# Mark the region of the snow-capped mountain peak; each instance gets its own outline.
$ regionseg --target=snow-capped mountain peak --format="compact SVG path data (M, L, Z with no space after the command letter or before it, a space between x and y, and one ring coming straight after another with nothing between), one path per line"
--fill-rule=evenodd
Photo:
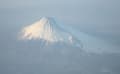
M48 17L44 17L42 18L38 21L30 25L23 27L21 31L20 30L20 35L17 37L21 40L23 40L27 41L27 42L32 40L34 42L37 43L36 41L38 41L39 46L41 47L56 48L54 49L61 47L64 49L64 48L69 49L76 49L83 50L81 51L85 53L85 54L88 53L95 53L99 54L104 53L119 53L119 47L107 42L107 41L104 40L100 38L94 37L96 36L89 35L83 32L81 32L77 30L73 29L73 27L70 28L69 26L65 26L62 24L56 22L53 18ZM33 42L28 42L30 43L27 44L31 43Z
M38 21L34 23L31 25L24 27L20 33L21 33L20 35L20 39L25 40L44 40L46 44L47 43L50 42L52 43L57 42L61 42L69 44L75 44L77 46L82 46L78 43L80 43L79 40L68 31L64 29L58 24L57 24L53 18L48 17L44 17L42 18Z

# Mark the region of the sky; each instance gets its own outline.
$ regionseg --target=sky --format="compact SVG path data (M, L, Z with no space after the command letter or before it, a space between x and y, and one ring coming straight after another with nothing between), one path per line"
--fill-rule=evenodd
M1 13L0 14L2 17L0 17L0 19L3 21L0 23L0 24L4 24L2 23L4 21L10 21L9 24L15 24L16 21L18 21L18 24L21 25L31 23L36 21L40 19L40 17L45 16L55 17L56 18L61 22L68 25L73 25L73 26L78 28L81 31L86 32L90 34L105 38L109 40L113 41L116 43L120 43L120 38L119 40L120 34L120 20L119 22L120 16L120 4L119 6L120 1L118 0L0 0L0 9ZM17 20L18 19L20 20Z
M25 50L24 49L20 50L21 45L17 45L15 47L14 39L15 41L16 36L15 34L19 32L25 25L29 25L39 20L40 20L41 17L46 16L53 17L59 21L61 23L65 25L72 26L77 29L90 35L96 36L104 39L111 42L115 43L116 45L120 45L120 0L0 0L0 61L1 59L0 63L0 73L11 74L16 74L15 70L22 71L26 74L25 71L31 72L39 72L38 68L42 68L41 66L37 65L35 65L36 61L37 63L41 60L38 60L39 57L33 57L39 55L39 52L35 52L40 50L33 51L31 47L30 51L29 49ZM101 70L105 71L116 72L113 74L119 74L120 64L119 56L116 55L112 56L107 56L101 55L103 56L85 57L81 57L81 59L76 61L74 58L68 60L74 60L72 61L77 62L79 61L82 66L83 71L86 72L85 70L95 72L93 71ZM14 62L21 63L26 63L28 64L17 64ZM29 65L28 63L34 63L34 64ZM53 62L57 63L61 63L59 62L55 62L53 59ZM16 52L17 49L20 52ZM74 65L70 65L71 68ZM16 59L16 54L18 55ZM48 56L47 60L50 57ZM77 65L79 64L75 64L75 66ZM97 74L99 73L95 73L93 74ZM14 36L14 38L11 37ZM33 53L32 54L32 55L29 54ZM26 55L26 57L23 56ZM78 68L80 67L81 68L79 65ZM56 69L55 66L54 69ZM17 46L19 47L18 49ZM65 62L67 61L66 59ZM18 66L17 68L15 67ZM17 73L20 74L22 73ZM88 74L90 73L85 73Z

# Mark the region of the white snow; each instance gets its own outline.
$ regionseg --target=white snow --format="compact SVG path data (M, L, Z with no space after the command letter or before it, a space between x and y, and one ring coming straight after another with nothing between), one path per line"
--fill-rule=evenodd
M46 17L44 17L42 18L38 21L30 25L23 28L22 30L19 38L23 40L44 40L47 42L45 43L49 43L62 42L67 44L80 43L78 42L77 41L77 40L72 34L61 27L59 26L61 25L56 24L56 23L52 18ZM80 44L76 44L79 45L80 47Z
M108 42L106 42L106 41L96 37L92 36L89 35L82 32L73 30L73 28L68 28L68 25L66 28L64 25L60 25L55 22L54 19L48 17L44 17L42 18L38 21L32 24L25 27L21 30L20 39L25 40L44 40L46 44L47 43L52 43L50 44L60 42L72 45L72 46L79 47L81 49L82 47L82 50L88 53L95 53L99 54L104 53L120 53L119 48L120 47L116 46L115 45Z

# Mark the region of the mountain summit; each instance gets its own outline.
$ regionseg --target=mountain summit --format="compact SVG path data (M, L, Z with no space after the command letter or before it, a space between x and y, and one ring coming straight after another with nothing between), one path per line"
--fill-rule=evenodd
M80 47L81 46L80 42L75 36L70 33L72 32L70 32L65 29L64 29L58 24L56 22L53 18L48 17L44 17L42 18L38 21L30 25L23 28L20 35L20 39L25 40L39 40L45 43L45 44L50 43L57 43L61 42L59 43L64 43L68 45L68 44L78 46L76 47Z
M66 26L62 24L56 22L53 18L48 17L44 17L42 18L38 21L30 25L23 27L21 31L20 32L19 39L21 40L25 40L26 43L26 40L29 47L31 43L33 47L37 45L41 47L56 49L78 49L81 52L82 49L82 52L89 53L101 54L106 53L104 54L109 53L119 53L119 47L102 39L96 37L91 35L89 35L83 32L77 31L79 30L74 30L74 29L68 26ZM67 50L68 52L71 50ZM74 50L71 52L76 51ZM76 52L78 52L77 50Z

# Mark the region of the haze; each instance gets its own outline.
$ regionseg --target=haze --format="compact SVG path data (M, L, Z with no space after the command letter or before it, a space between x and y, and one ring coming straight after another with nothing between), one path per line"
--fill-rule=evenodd
M56 21L67 26L71 26L78 30L91 36L95 36L96 37L104 40L117 46L119 46L120 44L120 0L0 0L0 61L0 74L41 74L39 73L48 74L99 74L104 74L102 73L109 74L120 74L120 59L119 61L120 56L117 54L106 55L84 56L77 57L81 59L76 59L76 56L74 59L69 58L69 60L76 62L72 66L70 61L70 63L67 63L68 61L63 62L60 57L51 56L56 58L55 61L53 59L52 63L55 65L53 66L50 64L49 65L45 65L43 69L42 64L38 64L41 59L39 61L38 58L39 50L33 51L34 48L26 49L27 50L20 49L20 47L25 44L20 43L20 45L19 45L13 42L16 41L17 35L21 28L22 28L27 25L31 24L39 20L41 17L46 16L53 17L59 21ZM68 73L66 69L61 68L64 64L67 64L67 67L64 68L69 68L70 72ZM57 67L56 66L61 67L59 68L55 68ZM25 55L20 55L25 53ZM51 63L51 61L46 62ZM25 58L26 53L27 55ZM32 44L29 45L32 46ZM21 56L15 56L19 55ZM80 72L77 71L80 70ZM25 47L28 48L30 47Z

